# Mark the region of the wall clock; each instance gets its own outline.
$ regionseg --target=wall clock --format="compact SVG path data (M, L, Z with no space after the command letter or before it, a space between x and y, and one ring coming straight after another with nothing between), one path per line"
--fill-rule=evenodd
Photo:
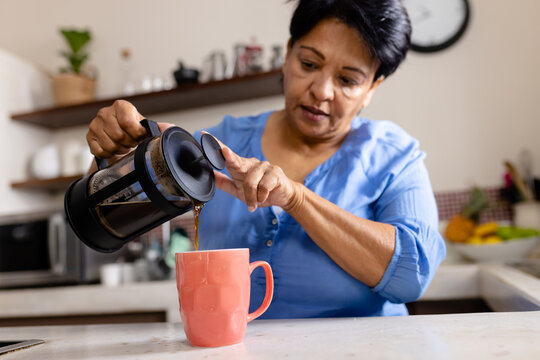
M464 33L469 23L470 13L470 6L468 0L402 0L408 12L412 27L411 44L411 49L415 51L427 53L439 51L447 48L459 40Z

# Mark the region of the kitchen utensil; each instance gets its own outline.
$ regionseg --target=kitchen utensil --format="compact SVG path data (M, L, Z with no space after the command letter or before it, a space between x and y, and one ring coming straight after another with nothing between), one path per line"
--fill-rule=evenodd
M533 158L531 152L527 149L525 149L520 152L519 159L520 166L522 170L523 175L523 179L526 185L531 189L533 196L537 195L536 194L536 188L533 173Z
M263 48L257 44L253 43L246 47L246 51L248 59L248 69L249 73L255 73L259 72L263 70L262 60Z
M511 177L513 182L525 201L533 201L534 197L532 192L523 179L517 170L511 162L505 160L505 165Z
M230 78L240 76L244 76L248 71L248 59L246 51L246 45L239 43L234 46L233 58L228 62L227 67L225 73L225 78Z
M96 159L99 170L91 175L76 181L69 186L65 196L65 211L70 224L80 239L93 249L104 252L111 252L119 249L127 242L173 218L190 210L196 205L209 201L215 193L215 182L212 166L222 170L224 166L224 160L217 140L207 133L203 134L201 138L202 146L184 129L174 126L161 133L156 122L145 119L140 122L147 130L149 136L134 150L106 168L104 160Z
M219 81L224 79L225 77L226 64L225 55L222 51L213 51L208 57L205 62L205 68L208 73L205 80L212 81Z
M249 262L249 248L231 249L176 253L176 276L182 322L187 337L192 346L211 347L230 345L241 342L244 336L247 324L264 313L268 308L271 302L273 294L273 276L271 268L267 262L261 261ZM250 301L250 276L254 269L260 266L264 269L266 281L266 291L265 296L259 308L252 313L248 313Z
M272 53L273 53L272 57L270 61L270 68L276 70L274 69L279 69L282 67L284 59L283 60L282 47L281 45L276 45L272 47Z
M195 69L192 69L184 67L183 63L179 61L179 67L173 74L177 84L179 86L186 84L194 84L198 82L199 76L199 71Z

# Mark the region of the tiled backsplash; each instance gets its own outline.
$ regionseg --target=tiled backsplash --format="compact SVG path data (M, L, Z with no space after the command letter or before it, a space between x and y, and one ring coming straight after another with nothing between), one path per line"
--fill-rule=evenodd
M489 207L480 213L480 223L491 221L512 221L512 209L510 204L505 199L501 198L501 189L497 187L485 188L482 189L489 202ZM471 194L471 190L467 190L465 191L461 191L441 192L435 193L435 197L437 204L440 220L448 220L453 216L460 213L469 200Z

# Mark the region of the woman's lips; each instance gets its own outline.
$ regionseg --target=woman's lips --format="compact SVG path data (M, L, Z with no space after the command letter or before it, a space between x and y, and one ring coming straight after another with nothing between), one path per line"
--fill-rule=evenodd
M312 121L317 122L321 121L327 118L329 115L323 111L319 109L313 107L307 106L301 106L302 110L302 111L305 117Z

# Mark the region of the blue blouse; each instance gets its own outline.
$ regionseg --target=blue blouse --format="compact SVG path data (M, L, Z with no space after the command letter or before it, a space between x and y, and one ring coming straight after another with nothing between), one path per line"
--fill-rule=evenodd
M396 230L396 242L394 254L379 284L372 288L350 276L313 242L297 221L284 211L277 214L273 207L261 208L250 214L245 203L218 189L214 198L204 206L200 216L200 249L250 248L250 261L265 260L272 266L275 284L274 295L271 306L260 318L286 318L407 315L406 303L418 299L426 289L445 254L445 245L438 231L438 214L428 174L423 161L425 154L419 150L418 142L396 125L387 121L374 121L357 117L352 122L350 132L339 150L305 178L304 185L317 194L359 217L393 225ZM266 160L261 148L261 137L270 112L255 116L235 118L228 116L218 125L207 130L241 156ZM265 290L265 277L262 269L256 269L251 276L251 299L250 312L255 310L262 302ZM200 139L200 131L194 136Z

